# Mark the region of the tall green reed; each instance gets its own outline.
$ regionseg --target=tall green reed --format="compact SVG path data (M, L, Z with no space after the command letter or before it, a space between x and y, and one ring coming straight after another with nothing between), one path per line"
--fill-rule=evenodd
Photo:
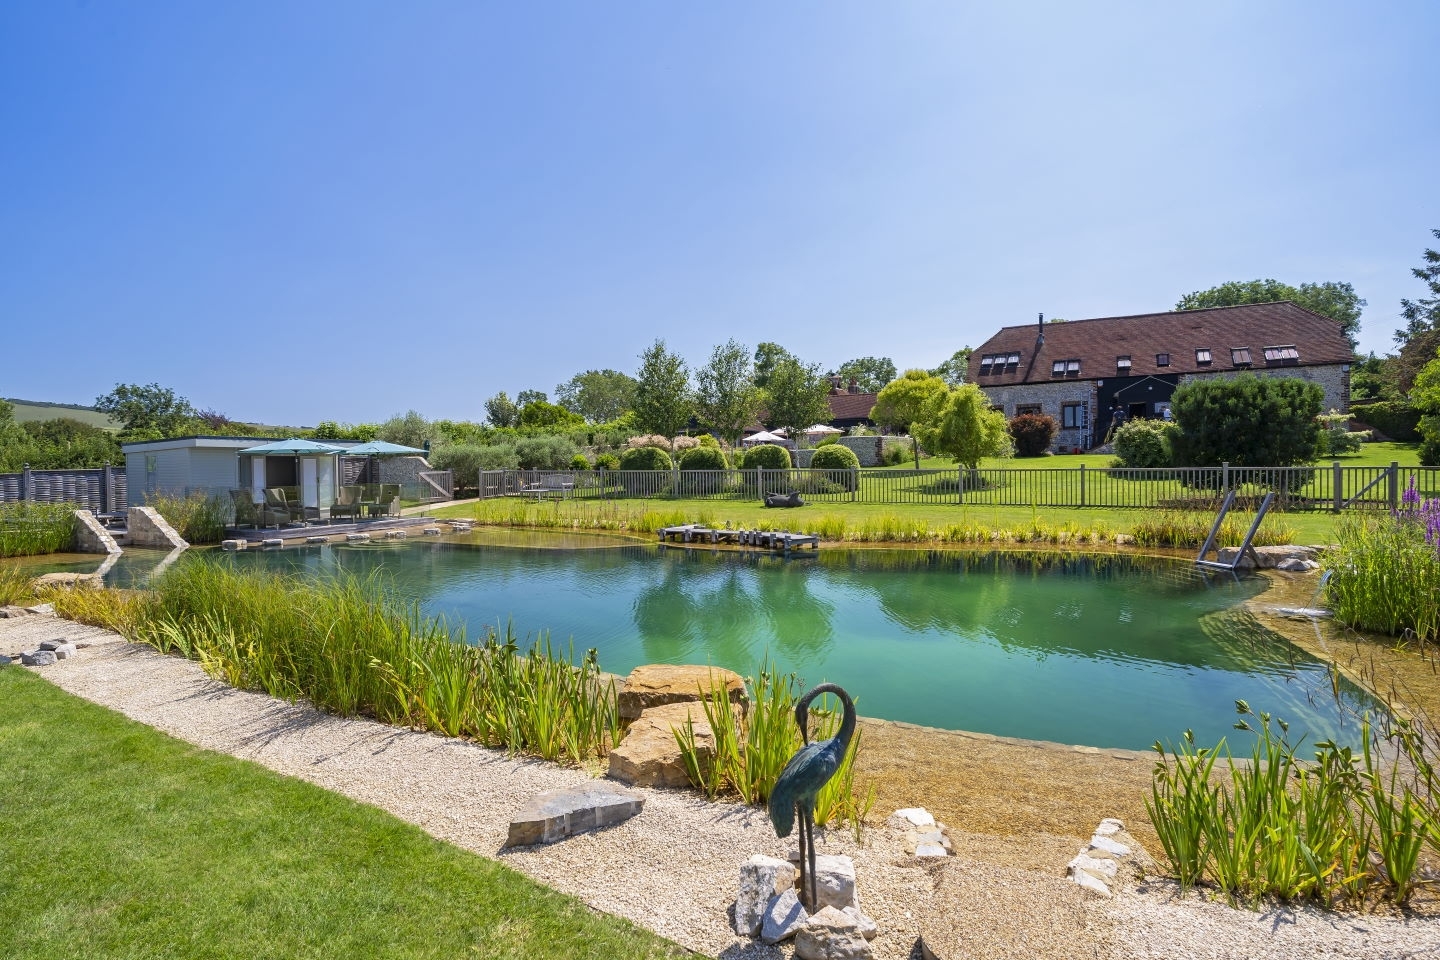
M230 504L228 500L197 491L188 494L160 493L150 494L148 505L154 508L175 530L180 537L192 544L205 544L218 543L224 536Z
M0 558L38 555L69 551L74 537L75 521L73 504L56 504L20 502L0 503Z
M1336 534L1339 548L1324 557L1327 601L1338 621L1357 628L1426 642L1440 640L1440 592L1434 588L1440 583L1440 552L1426 540L1424 527L1390 515L1346 518L1338 524Z

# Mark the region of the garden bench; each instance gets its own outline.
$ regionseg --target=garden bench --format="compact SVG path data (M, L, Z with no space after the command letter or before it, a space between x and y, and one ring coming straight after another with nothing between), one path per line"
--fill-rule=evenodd
M563 499L573 495L574 479L572 475L564 474L547 475L534 483L524 484L520 487L521 494L534 494L537 500L541 499L550 493L559 493Z

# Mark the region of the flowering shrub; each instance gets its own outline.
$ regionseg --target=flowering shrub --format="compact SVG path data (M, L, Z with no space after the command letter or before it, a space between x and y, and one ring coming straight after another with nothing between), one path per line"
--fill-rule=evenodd
M652 435L638 435L630 437L626 442L626 449L636 449L644 447L654 447L668 452L671 448L670 441L663 436L656 434Z

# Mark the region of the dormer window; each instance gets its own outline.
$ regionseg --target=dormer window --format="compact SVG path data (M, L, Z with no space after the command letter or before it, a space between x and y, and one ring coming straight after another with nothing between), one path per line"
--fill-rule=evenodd
M1063 377L1065 374L1066 364L1066 360L1057 360L1052 362L1052 377Z
M1005 360L1007 373L1011 373L1017 370L1020 360L1020 353L1016 352L1012 352L1006 356Z
M1299 362L1298 350L1295 345L1278 345L1264 347L1264 359L1267 364L1293 365Z
M1252 363L1250 347L1231 348L1232 360L1232 364L1237 367L1249 367Z
M1117 372L1122 375L1129 374L1132 364L1132 358L1128 355L1117 356Z
M1209 366L1212 362L1212 357L1211 350L1207 348L1197 348L1195 352L1196 364L1200 366Z
M995 355L983 355L981 361L979 374L983 376L991 373L995 359Z
M1155 355L1156 367L1168 367L1170 364L1170 354L1166 353L1160 353Z
M1066 361L1066 376L1079 377L1081 361L1078 359L1070 359Z
M982 355L980 370L980 375L1008 373L1016 372L1020 361L1020 355L1017 351L1009 353L1003 353Z

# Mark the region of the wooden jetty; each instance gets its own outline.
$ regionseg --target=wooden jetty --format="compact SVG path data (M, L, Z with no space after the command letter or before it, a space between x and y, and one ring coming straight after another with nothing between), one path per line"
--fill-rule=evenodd
M796 533L785 531L768 531L705 527L698 524L685 524L661 528L658 532L659 541L663 543L672 540L683 543L706 542L713 544L726 543L777 550L786 553L807 546L818 551L819 535Z

